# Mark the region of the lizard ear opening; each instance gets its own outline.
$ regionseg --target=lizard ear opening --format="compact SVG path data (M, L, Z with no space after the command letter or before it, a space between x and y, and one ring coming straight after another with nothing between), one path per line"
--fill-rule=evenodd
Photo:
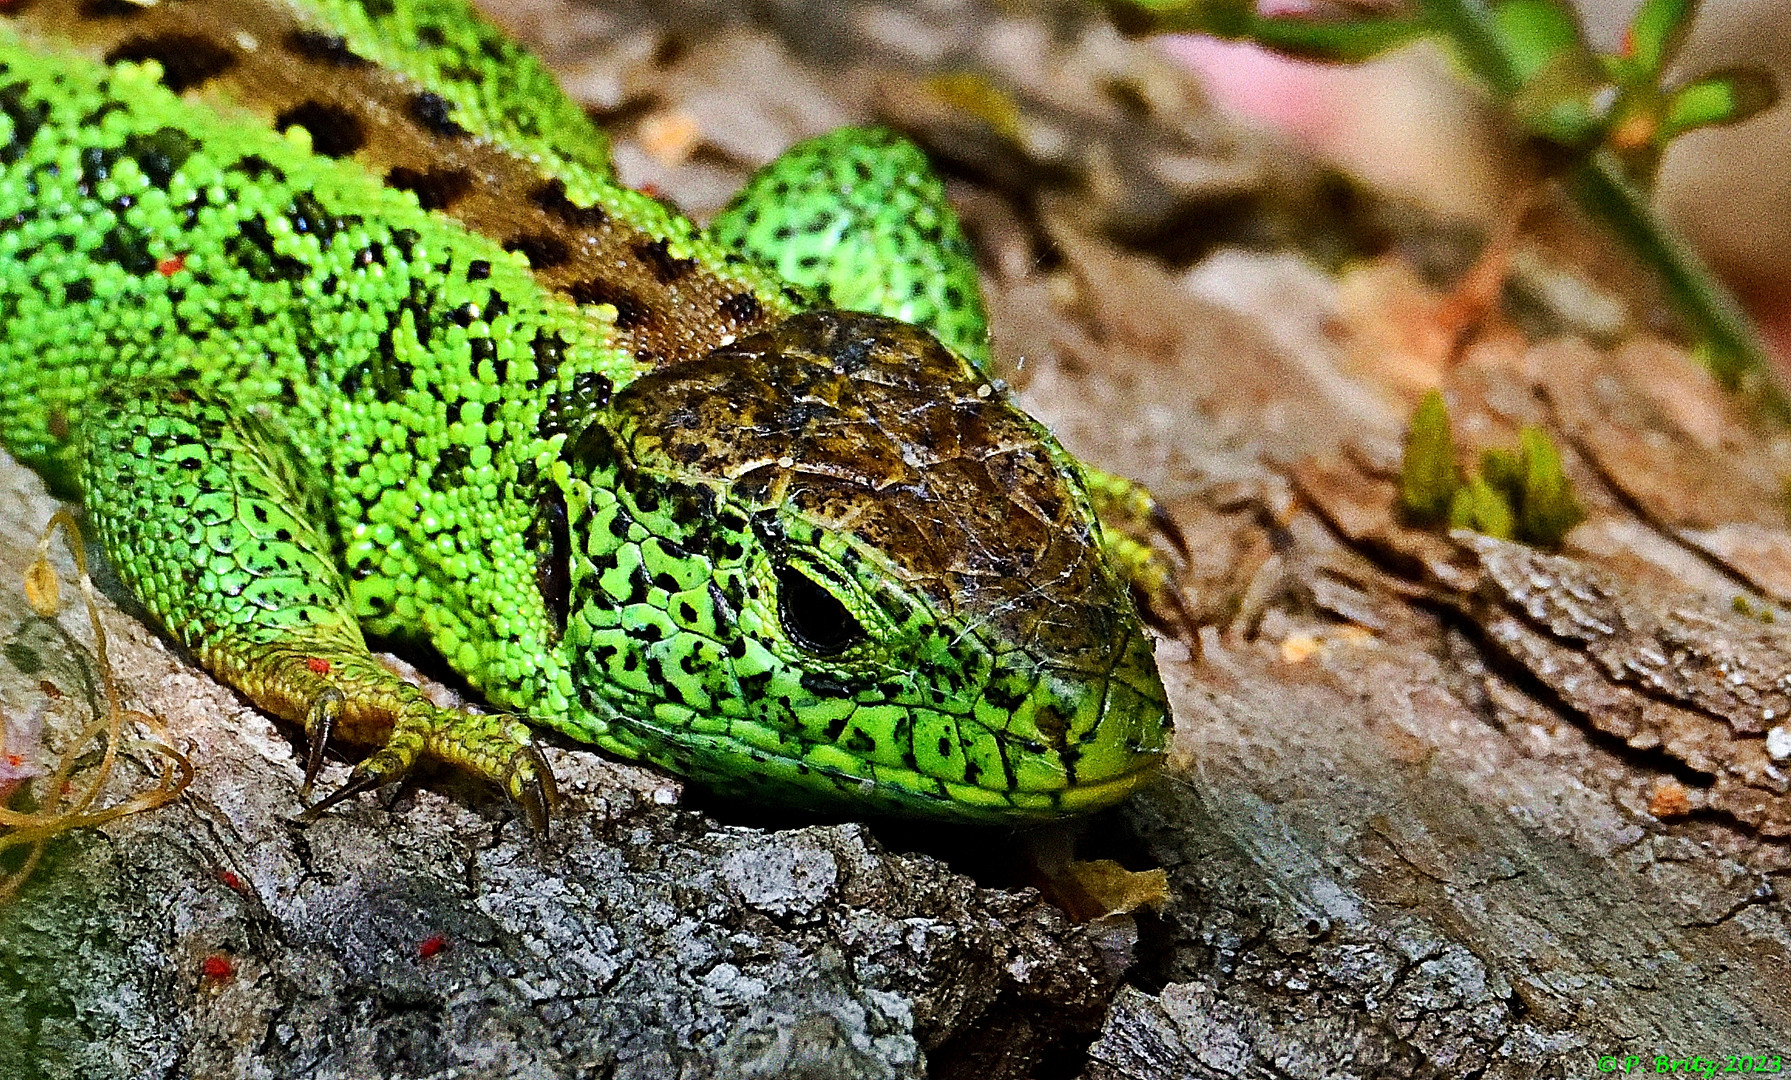
M537 511L528 533L527 542L536 559L536 582L546 608L553 620L557 632L563 635L569 616L571 587L569 526L564 493L555 485L549 485L537 498Z
M817 655L828 656L843 652L866 637L863 627L842 602L823 586L801 571L786 563L776 567L779 618L784 630L798 647Z

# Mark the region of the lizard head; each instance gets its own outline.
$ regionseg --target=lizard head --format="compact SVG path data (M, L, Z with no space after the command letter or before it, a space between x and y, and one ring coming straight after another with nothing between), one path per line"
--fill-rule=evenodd
M1100 530L1073 461L1043 428L926 332L880 316L824 311L794 316L772 330L637 379L612 400L610 422L592 428L571 449L572 461L616 477L593 486L588 510L573 522L572 606L566 636L585 705L642 756L726 791L789 800L792 790L894 812L986 820L1059 816L1113 804L1143 780L1162 755L1170 716L1148 638L1123 580L1102 551Z

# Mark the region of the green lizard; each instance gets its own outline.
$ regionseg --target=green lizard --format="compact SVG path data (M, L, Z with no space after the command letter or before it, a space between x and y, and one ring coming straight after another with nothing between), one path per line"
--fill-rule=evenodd
M606 141L538 63L457 0L0 0L0 436L11 452L79 499L120 577L166 633L262 709L305 727L310 790L330 739L375 748L321 806L396 779L425 757L495 780L541 824L554 792L528 723L747 797L980 821L1046 818L1112 805L1161 758L1169 721L1165 695L1121 565L1125 544L1098 522L1084 470L986 374L986 330L967 245L919 151L889 134L851 129L798 148L760 176L709 233L612 178ZM371 657L362 633L425 641L503 714L438 709Z

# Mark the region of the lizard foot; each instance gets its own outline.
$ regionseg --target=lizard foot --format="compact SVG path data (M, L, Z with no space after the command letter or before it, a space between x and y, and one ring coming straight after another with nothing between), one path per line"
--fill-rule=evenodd
M328 663L309 655L273 662L260 670L278 669L281 677L268 680L285 700L304 703L300 710L309 747L301 799L308 801L323 764L325 750L333 739L377 748L354 767L346 784L306 808L300 820L313 821L328 809L364 791L374 790L403 778L423 759L435 761L496 783L516 803L534 830L544 832L557 797L552 772L526 725L511 715L478 713L438 707L371 658L345 657Z
M327 810L364 791L377 789L405 777L422 759L440 762L497 783L520 809L534 831L545 834L557 796L553 774L527 726L511 716L478 714L418 703L398 717L385 744L355 765L345 785L307 807L301 819L313 822ZM326 739L313 736L305 786L307 795L321 763L321 749ZM331 710L325 699L317 703L324 714Z
M1084 476L1096 514L1105 528L1104 547L1144 602L1147 613L1154 614L1159 625L1177 623L1190 634L1196 628L1175 582L1175 566L1151 540L1159 539L1184 560L1190 556L1188 545L1177 524L1144 486L1127 478L1085 467Z

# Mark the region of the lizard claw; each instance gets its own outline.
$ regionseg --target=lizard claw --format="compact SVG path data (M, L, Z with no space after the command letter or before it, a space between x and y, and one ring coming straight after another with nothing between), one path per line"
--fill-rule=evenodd
M398 745L388 744L354 766L346 783L316 803L309 805L301 815L302 821L314 822L323 812L362 792L374 790L401 779L410 772L419 757L417 745L413 742ZM313 750L312 758L318 756Z
M326 687L313 701L307 712L304 724L308 746L304 780L299 793L302 801L308 801L324 762L324 752L345 706L345 696L336 687Z
M1192 560L1192 554L1189 544L1177 521L1153 498L1150 505L1149 523L1154 531L1165 539L1176 552L1185 560Z
M369 771L363 772L363 765L357 765L345 784L317 802L309 804L299 816L299 820L307 824L314 823L329 809L360 793L380 787L391 778Z
M552 770L537 745L531 742L516 751L511 758L504 785L507 792L526 818L532 831L544 838L547 834L552 813L558 802L558 794Z

